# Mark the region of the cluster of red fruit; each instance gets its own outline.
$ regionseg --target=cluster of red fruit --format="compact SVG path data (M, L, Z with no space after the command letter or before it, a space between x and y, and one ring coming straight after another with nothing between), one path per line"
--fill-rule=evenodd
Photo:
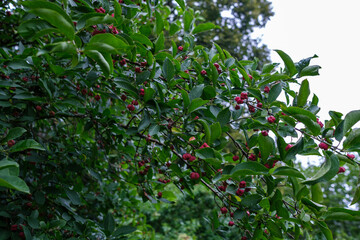
M244 195L245 192L248 192L252 189L250 188L246 188L246 183L245 181L241 181L239 184L239 187L236 192L236 195L240 196Z
M129 104L127 105L127 109L130 111L134 111L135 109L135 105L136 107L138 105L138 101L136 100L132 100L131 104ZM139 94L142 98L145 94L145 90L144 89L140 89ZM125 101L126 101L127 97L124 93L121 97L122 100Z
M23 226L15 224L10 226L10 230L13 232L15 232L19 230L22 231L18 233L18 235L21 239L25 239L25 235L23 231Z
M190 162L194 162L192 161L196 160L196 157L191 155L192 154L186 153L184 154L182 155L184 156L182 156L184 160L186 160Z
M218 74L222 73L222 70L220 69L220 65L217 63L212 64L216 67Z

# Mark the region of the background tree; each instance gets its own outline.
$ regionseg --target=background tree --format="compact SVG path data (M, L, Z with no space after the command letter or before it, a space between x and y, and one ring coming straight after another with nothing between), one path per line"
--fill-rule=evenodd
M213 40L223 48L230 52L233 56L242 59L253 59L258 58L261 66L265 63L269 61L269 50L266 45L261 43L261 39L257 38L256 39L251 35L256 28L264 28L267 22L274 14L272 10L271 2L267 0L252 1L248 0L242 0L238 1L234 0L219 0L215 1L211 0L207 0L195 1L191 0L186 2L193 8L201 12L201 16L205 19L206 22L211 22L221 27L210 32L201 33L196 36L196 40L198 44L208 47L211 47ZM222 16L222 11L226 11L233 16Z

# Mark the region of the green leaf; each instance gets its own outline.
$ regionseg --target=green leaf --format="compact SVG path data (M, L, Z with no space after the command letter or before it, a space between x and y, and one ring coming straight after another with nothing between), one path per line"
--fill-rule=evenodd
M329 157L330 156L326 156L326 162L322 166L316 173L313 177L301 183L306 184L312 185L320 182L327 181L328 181L338 174L339 166L339 162L338 157L334 154L333 154Z
M225 56L223 51L219 45L215 43L213 43L217 50L219 54L220 58L222 61L223 62L225 62Z
M141 43L148 46L153 47L153 43L151 42L149 38L142 34L138 33L135 33L132 35L131 36L132 39Z
M190 113L197 110L210 101L206 100L204 100L200 98L197 98L192 100L190 105L188 109L188 113Z
M321 183L318 183L311 186L311 197L313 201L319 203L323 202L323 192L321 187Z
M209 85L207 86L203 89L203 92L201 98L205 100L209 100L215 97L216 95L216 91L214 87Z
M280 50L275 50L282 59L285 65L285 66L289 73L290 78L291 77L297 73L297 70L294 63L290 57L284 52Z
M301 202L308 207L315 213L319 212L323 209L326 209L326 206L324 205L319 204L307 198L303 198L302 197Z
M206 31L213 29L217 27L218 26L212 23L208 22L209 23L203 23L196 26L192 32L194 34L195 34Z
M136 228L131 226L123 226L121 227L116 229L116 231L111 235L114 237L120 236L132 233L132 232L136 231Z
M8 133L4 139L3 138L2 142L7 142L9 140L13 140L17 138L22 136L27 130L23 128L19 127L15 127L15 128L10 129Z
M300 77L307 76L314 76L319 75L319 69L321 69L321 67L317 65L310 65L312 66L308 66L302 69L302 71L300 73Z
M104 229L110 233L110 234L114 232L115 226L115 221L113 216L109 211L106 216L104 220Z
M51 32L61 33L61 31L55 28L46 21L41 19L29 19L31 20L24 21L21 23L17 30L20 35L25 39L31 41L33 41L38 38L46 34L53 33Z
M300 115L304 115L308 117L312 120L316 122L316 116L311 112L302 108L296 107L289 107L285 108L285 107L281 109L285 112L285 113L289 115L294 116L299 114Z
M163 65L162 71L164 76L168 81L172 79L174 77L175 73L175 69L172 62L167 58L166 58Z
M328 227L326 223L322 221L316 221L317 225L321 228L320 229L325 236L327 240L333 240L333 236L331 231Z
M135 98L138 98L138 92L137 88L134 87L129 81L123 80L115 79L115 83L117 86L118 87L123 89L130 94ZM146 92L145 90L145 94L146 96Z
M83 14L79 20L77 22L76 28L78 29L87 28L87 27L99 24L112 24L116 23L116 22L115 18L107 14L90 12L92 13Z
M282 240L282 232L280 228L273 220L269 219L269 221L268 219L266 223L268 230L269 230L271 235L275 237L281 238Z
M210 142L211 140L211 135L210 128L207 122L208 121L206 121L202 119L198 119L198 120L202 125L204 129L206 140L206 142Z
M301 85L297 99L297 106L301 107L305 105L307 101L308 97L310 94L310 92L309 83L307 79L306 79L302 81Z
M360 121L360 110L350 111L345 117L344 120L340 122L335 131L335 136L336 140L340 141L350 128L354 125L359 121Z
M98 34L94 36L90 39L89 44L93 44L98 43L106 44L112 47L117 50L123 50L128 48L128 43L118 37L117 37L110 33L105 33L101 34ZM97 50L96 48L95 50Z
M221 126L219 122L215 122L217 123L212 124L210 128L211 130L211 139L210 144L212 144L215 140L220 138L222 134L222 131Z
M295 158L297 154L303 150L304 148L304 139L302 138L300 138L296 144L291 148L290 148L286 154L285 159L286 160L290 160Z
M275 175L288 176L292 177L296 177L305 179L305 177L301 172L294 168L286 166L282 166L277 168L270 174Z
M268 169L264 166L261 164L257 162L244 162L240 163L233 168L231 172L231 176L233 177L245 175L264 175L268 174L269 169Z
M184 0L175 0L179 5L184 12L186 7Z
M360 128L356 128L358 129L353 129L344 141L343 144L343 149L348 149L352 147L356 147L360 146Z
M93 50L88 50L83 52L89 57L93 59L100 67L106 77L108 77L112 71L111 72L112 67L112 63L111 62L111 67L104 55L102 55L99 51Z
M258 138L259 147L260 149L261 157L263 160L267 160L270 154L273 150L275 147L275 146L274 142L272 138L268 136L263 136L261 133Z
M45 1L28 1L21 4L30 10L28 11L42 18L51 24L59 29L65 36L71 40L75 39L75 31L73 23L71 19L62 8L60 8L57 4Z
M224 109L218 113L217 117L217 121L219 122L222 127L228 124L230 120L231 116L231 112L230 112L229 108L226 108Z
M19 166L19 164L18 163L14 161L11 161L4 159L0 161L0 170L5 168L14 167L18 168Z
M201 159L216 158L215 150L211 148L210 148L206 147L208 148L196 149L195 151L195 155L199 158Z
M144 97L144 101L145 103L152 99L153 99L154 93L155 95L155 90L152 88L146 88Z
M163 32L162 31L155 42L155 52L154 52L155 54L164 49L164 46L165 40Z
M189 106L190 102L189 94L184 90L182 88L180 91L181 93L184 106L184 110L185 109Z
M30 193L30 191L28 187L24 181L20 178L16 176L4 175L0 175L0 186L8 188L17 190L22 192L29 193Z
M155 11L155 18L156 16L155 25L156 34L158 35L163 31L164 27L164 22L161 15L158 11Z
M39 143L32 139L27 139L29 140L22 140L18 142L12 147L11 146L10 152L16 152L23 151L27 149L31 149L42 150L44 151L45 150L42 145L39 144Z
M257 203L258 204L261 201L263 197L261 195L257 194L253 194L249 195L242 199L241 204L246 207L255 207Z
M282 86L281 82L273 86L270 90L268 98L268 102L271 103L277 99L280 94L282 90Z
M194 17L192 13L189 11L185 11L184 14L184 28L185 32L191 32L193 25L193 21Z
M80 205L82 204L81 201L79 194L75 191L71 190L66 190L66 194L72 203L72 204L76 205Z

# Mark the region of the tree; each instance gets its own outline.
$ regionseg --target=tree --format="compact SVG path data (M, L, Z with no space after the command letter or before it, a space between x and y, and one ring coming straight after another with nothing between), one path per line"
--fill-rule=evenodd
M199 44L210 48L213 41L217 43L223 48L230 52L232 56L241 59L259 59L260 65L269 62L269 50L266 45L262 44L260 39L254 39L251 35L256 28L264 28L267 22L275 13L272 11L271 2L266 0L256 1L241 0L243 1L222 1L205 0L203 1L187 1L188 5L197 10L201 11L201 15L207 22L211 22L221 27L211 32L207 32L201 33L196 36L196 40ZM231 16L221 16L224 11L231 12Z
M153 229L147 222L146 215L140 211L144 203L171 204L178 198L173 189L194 198L194 187L201 184L214 196L217 207L207 217L212 230L223 235L228 231L234 232L243 239L309 238L310 232L316 225L327 239L333 239L326 222L340 216L342 220L354 221L359 219L359 211L327 206L320 202L320 191L309 191L317 183L330 181L341 169L339 165L345 163L358 167L359 161L349 152L358 152L359 130L352 127L360 120L360 111L352 111L344 116L337 112L330 112L331 119L323 124L316 116L319 110L315 93L310 100L309 82L305 77L317 75L319 66L310 65L311 57L296 63L283 51L277 50L285 65L284 69L276 70L277 64L268 64L259 70L257 61L239 60L215 43L209 48L194 44L196 35L215 28L214 24L194 22L198 15L181 0L177 0L176 13L180 19L170 19L171 9L162 2L138 1L91 2L79 0L66 2L29 1L21 3L25 12L17 31L26 41L8 45L0 49L1 59L0 104L1 140L0 182L1 190L1 237L16 239L147 239L154 235ZM325 163L311 178L293 163L297 155L319 155ZM168 36L177 36L181 41L168 43ZM356 186L353 204L359 201L359 191ZM295 84L300 84L299 93L292 90ZM287 136L297 137L297 142L290 142ZM234 149L229 153L228 141L233 143ZM235 130L244 135L232 135ZM278 98L282 92L286 100Z

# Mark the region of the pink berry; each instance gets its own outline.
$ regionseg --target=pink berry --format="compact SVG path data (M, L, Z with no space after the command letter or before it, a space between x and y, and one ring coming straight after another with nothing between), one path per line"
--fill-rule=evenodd
M221 66L217 63L212 64L218 69L218 68Z
M258 108L262 108L263 104L260 102L258 102L257 105Z
M130 111L134 111L135 109L134 105L130 104L128 105L127 106L128 110Z
M125 100L126 102L127 96L123 94L122 96L121 94L121 98L124 102Z
M42 107L38 105L37 104L36 109L37 111L41 111L42 109Z
M183 46L179 46L178 49L179 51L183 51Z
M345 168L343 167L339 167L338 173L342 173L345 172Z
M135 107L136 106L138 105L138 101L137 100L133 100L132 103Z
M261 134L264 136L268 136L268 131L264 130L265 131L261 131Z
M162 196L162 192L158 192L157 196L159 197L157 198L161 198Z
M246 186L246 182L245 181L241 181L239 184L239 188L245 188Z
M239 110L241 107L239 105L235 105L235 110Z
M354 159L355 157L355 155L351 154L347 154L347 157L351 159Z
M206 75L207 74L206 70L202 70L201 73L202 75Z
M137 73L141 73L142 72L140 68L141 67L135 67L135 72Z
M195 172L193 172L190 174L190 178L193 180L196 180L200 178L200 177L199 173Z
M243 100L248 98L248 94L246 92L242 92L240 96L241 100L242 98Z
M267 119L267 121L271 124L275 122L276 120L277 119L273 116L269 116Z
M207 143L204 143L199 149L210 147Z
M287 151L294 146L292 144L288 144L285 149Z
M7 144L9 148L13 146L14 144L15 146L15 140L9 140L7 143Z
M329 146L329 145L323 142L322 141L319 145L319 149L320 148L324 150L328 150Z
M95 95L95 100L99 101L101 98L101 96L99 95Z
M265 93L269 93L270 89L268 86L265 86L264 91Z
M140 96L144 96L145 94L145 90L144 89L140 89L140 93L139 94Z
M250 154L248 158L249 160L254 161L256 160L256 155L254 154Z
M229 221L228 225L231 226L233 226L235 223L233 221Z
M317 122L322 129L324 125L324 124L317 118Z
M243 195L245 191L243 189L239 189L236 191L236 195L241 196Z
M235 157L234 155L232 159L234 160L232 161L236 161L239 160L239 156L235 155Z
M222 207L220 210L222 214L226 214L228 211L226 207Z

